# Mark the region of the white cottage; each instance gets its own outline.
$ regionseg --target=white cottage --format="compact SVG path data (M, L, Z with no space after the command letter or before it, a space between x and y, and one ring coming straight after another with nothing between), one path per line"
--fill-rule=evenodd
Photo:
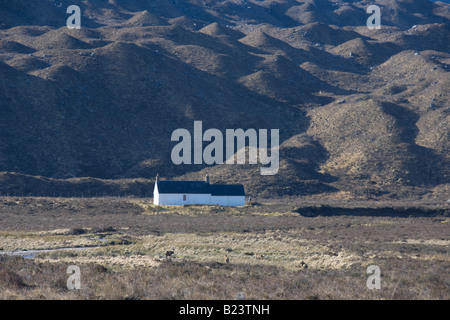
M217 185L209 183L209 179L207 174L205 181L159 181L158 177L156 178L154 190L154 205L209 205L236 206L241 206L245 205L245 193L243 185Z

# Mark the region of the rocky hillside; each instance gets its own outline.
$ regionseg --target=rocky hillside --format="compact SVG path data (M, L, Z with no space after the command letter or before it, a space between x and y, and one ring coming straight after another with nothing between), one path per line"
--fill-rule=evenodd
M123 190L146 196L143 185L150 186L157 173L165 179L200 179L208 172L214 182L242 182L249 194L262 197L310 195L343 199L366 198L417 198L446 200L450 192L449 94L450 90L450 5L442 1L408 0L347 1L343 0L230 0L146 1L110 0L74 1L60 0L12 1L0 0L0 173L0 194L52 195L62 193L87 194L92 181L97 193L119 194ZM275 176L260 176L259 165L173 165L170 156L175 143L170 138L174 129L185 128L192 133L195 119L203 121L203 129L280 129L280 170ZM373 3L381 8L381 30L371 30L366 27L366 8ZM81 30L66 28L67 6L78 4L82 12Z

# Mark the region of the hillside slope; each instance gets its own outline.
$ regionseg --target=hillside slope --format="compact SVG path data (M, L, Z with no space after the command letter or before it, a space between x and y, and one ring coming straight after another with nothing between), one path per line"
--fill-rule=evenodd
M69 30L65 25L69 1L38 0L33 2L0 0L0 173L0 194L55 194L63 184L65 192L83 193L88 184L82 177L94 178L97 191L103 183L109 193L120 193L121 188L135 190L129 179L141 178L149 187L158 172L165 179L201 179L208 172L214 182L243 183L248 194L261 197L310 195L339 198L421 198L446 200L449 191L450 167L449 118L450 4L420 0L373 1L382 8L382 29L370 30L365 26L367 1L310 0L306 1L230 1L124 1L120 0L79 2L83 14L81 30ZM203 122L203 129L280 129L280 171L274 176L260 176L259 165L173 165L170 156L175 143L171 141L171 132L182 127L193 133L193 123L198 120ZM34 188L30 189L25 181L33 181Z

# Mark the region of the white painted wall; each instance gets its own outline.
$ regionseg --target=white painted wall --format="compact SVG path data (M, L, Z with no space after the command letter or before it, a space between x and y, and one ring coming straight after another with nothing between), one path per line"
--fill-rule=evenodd
M187 204L210 204L211 202L211 195L209 194L187 194Z
M245 196L211 196L211 204L215 204L225 206L244 206L245 204Z
M155 184L153 198L154 205L158 205L160 204L159 201L159 194L158 189L156 183Z
M155 199L158 198L158 200L154 200L154 204L165 205L183 205L204 204L210 204L211 198L210 194L186 194L186 200L183 200L183 194L159 194L155 195Z

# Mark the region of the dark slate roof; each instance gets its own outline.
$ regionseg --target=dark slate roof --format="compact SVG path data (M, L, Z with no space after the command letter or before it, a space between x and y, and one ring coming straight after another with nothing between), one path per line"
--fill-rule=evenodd
M211 193L214 196L224 196L228 195L233 196L245 196L245 193L243 185L210 185Z
M158 192L161 193L194 194L210 194L210 186L207 182L203 181L158 181Z
M164 194L211 194L215 196L224 196L228 195L233 196L245 196L245 193L243 185L218 185L210 184L204 181L157 181L158 188L158 192Z

